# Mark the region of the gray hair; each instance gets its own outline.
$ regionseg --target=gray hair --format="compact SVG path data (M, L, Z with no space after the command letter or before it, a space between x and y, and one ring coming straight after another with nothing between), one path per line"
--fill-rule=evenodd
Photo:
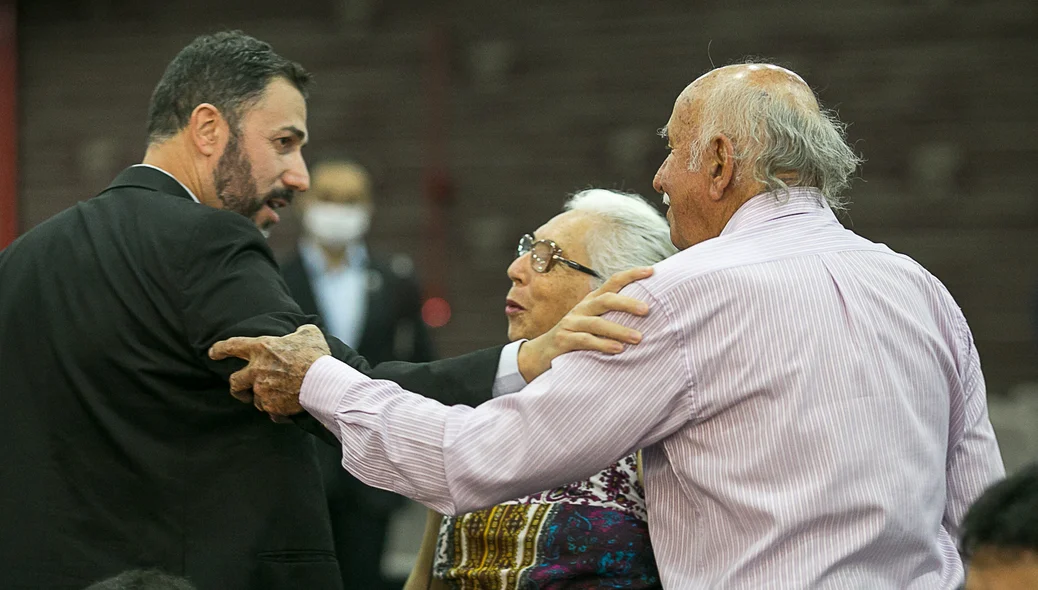
M588 189L575 194L565 203L564 210L585 212L600 218L602 222L589 231L584 241L590 260L590 266L606 279L614 273L635 267L652 265L676 253L678 249L671 243L669 226L665 218L640 195L601 189ZM592 279L592 285L596 287L605 281Z
M798 175L797 185L817 187L832 208L843 209L846 204L842 194L850 185L852 175L862 160L847 143L845 133L846 125L839 120L835 112L794 99L783 93L774 94L741 79L725 77L697 97L701 102L699 138L692 142L691 168L699 168L704 149L713 138L723 134L733 142L736 162L749 162L754 180L763 184L768 191L787 189L788 184L778 177L780 172L795 171Z

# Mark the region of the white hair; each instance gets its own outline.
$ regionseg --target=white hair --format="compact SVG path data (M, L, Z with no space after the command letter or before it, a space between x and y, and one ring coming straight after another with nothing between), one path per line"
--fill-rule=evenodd
M705 149L714 138L723 134L733 142L736 162L749 162L754 180L763 184L769 192L789 187L778 175L784 172L796 171L797 175L796 185L817 187L834 210L846 207L840 194L849 187L852 175L862 160L846 142L845 127L835 113L809 103L786 92L770 92L741 78L725 76L697 97L701 106L697 116L700 122L698 139L692 142L691 168L698 168Z
M590 260L590 266L602 276L604 280L593 280L592 285L597 286L612 274L638 266L650 266L676 253L677 249L671 242L669 225L664 217L640 195L601 189L588 189L575 194L565 203L564 210L584 212L597 217L602 221L590 229L585 238L585 244Z

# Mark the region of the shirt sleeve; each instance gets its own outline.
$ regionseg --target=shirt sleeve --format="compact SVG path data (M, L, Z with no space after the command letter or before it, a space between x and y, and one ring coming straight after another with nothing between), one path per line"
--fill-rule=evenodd
M343 466L366 484L400 493L444 514L463 513L585 478L640 448L663 439L691 419L690 396L694 394L679 329L666 308L637 283L626 288L623 293L646 301L651 309L645 318L612 312L606 318L642 331L643 341L614 356L588 352L564 354L553 361L553 367L518 393L497 398L477 407L443 405L407 391L390 382L371 379L328 356L318 360L308 371L301 390L300 403L338 436L343 445Z
M492 392L494 398L520 391L528 384L520 372L518 364L518 353L521 345L528 340L522 339L508 344L502 349Z
M972 503L991 485L1006 476L998 445L988 415L985 384L976 347L964 319L960 321L966 344L966 358L963 373L964 400L961 409L952 408L952 429L961 432L959 439L950 441L947 470L947 497L943 525L957 542L961 536L961 523ZM956 423L961 424L961 428L953 428Z

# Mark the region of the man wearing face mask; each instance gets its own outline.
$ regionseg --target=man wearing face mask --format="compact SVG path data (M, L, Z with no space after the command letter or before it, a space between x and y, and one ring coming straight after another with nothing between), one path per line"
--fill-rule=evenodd
M409 260L401 256L388 261L369 255L364 239L370 225L373 204L371 176L356 162L338 160L322 162L313 167L311 189L295 199L302 216L303 234L297 251L281 268L290 292L304 312L322 317L328 330L374 364L394 360L425 362L433 359L430 337L420 316L420 291ZM403 504L403 497L362 484L342 468L340 447L320 445L319 453L339 562L346 587L383 588L380 564L391 516Z

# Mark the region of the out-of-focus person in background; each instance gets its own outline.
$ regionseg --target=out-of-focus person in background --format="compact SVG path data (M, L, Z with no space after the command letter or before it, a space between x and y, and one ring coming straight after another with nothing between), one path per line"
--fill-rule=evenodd
M372 177L365 168L353 161L324 161L312 167L310 191L297 196L295 208L300 211L303 231L297 251L282 264L282 272L293 296L304 311L322 317L327 330L374 364L392 360L423 362L433 359L433 348L421 314L420 288L410 258L400 254L384 257L369 251L365 240L375 208Z
M444 517L430 510L419 557L404 590L497 588L507 590L542 588L660 588L660 580L649 537L644 493L637 454L631 454L588 479L466 514ZM512 283L506 301L509 340L533 339L547 332L608 276L632 267L651 265L677 252L670 240L668 223L659 212L637 195L594 189L578 193L565 204L564 211L519 241L516 257L506 271Z
M710 70L679 94L663 132L670 150L652 183L667 205L673 243L682 251L655 266L655 274L622 290L648 303L647 316L613 318L642 332L643 340L614 357L585 352L558 357L549 371L520 392L475 407L446 407L384 381L375 381L329 356L319 331L310 330L279 338L242 338L216 344L214 350L253 360L240 375L273 414L291 415L304 409L326 424L335 424L344 449L344 466L363 481L400 492L446 514L461 514L587 477L638 449L643 449L649 527L663 585L668 588L787 588L954 589L965 579L957 542L964 512L988 485L1005 474L987 410L986 386L970 329L959 307L940 281L914 260L847 230L834 214L860 160L848 144L838 117L822 108L809 85L796 73L771 64L743 63Z
M992 486L972 505L963 522L961 550L968 563L965 590L1029 590L1038 588L1038 463L1034 463Z
M342 587L312 435L294 425L282 425L227 398L228 379L239 362L215 362L206 354L213 343L236 334L287 334L313 321L293 300L261 231L279 220L277 211L310 185L301 149L307 138L306 71L262 42L237 31L198 36L171 61L151 96L144 162L122 171L102 194L68 208L20 237L0 253L0 450L0 587L4 590L79 590L91 582L135 568L155 568L188 578L202 590L335 590ZM398 380L445 402L475 404L490 398L497 382L512 383L511 371L536 377L563 350L571 331L554 331L550 337L431 363L385 363L374 368L333 336L326 337L335 356L373 376ZM294 420L318 436L333 437L309 415ZM230 389L260 409L264 403L234 380ZM638 272L602 287L615 290Z
M311 190L297 197L295 207L300 211L303 231L297 250L281 267L290 292L304 312L322 317L325 329L374 364L392 360L416 362L432 361L433 351L428 331L422 319L420 288L410 259L400 254L386 260L369 251L364 239L370 226L374 206L373 183L369 172L356 161L328 160L311 167ZM363 484L341 467L341 447L319 444L318 453L326 489L337 556L347 587L378 589L387 586L380 571L391 516L406 501L401 496Z

